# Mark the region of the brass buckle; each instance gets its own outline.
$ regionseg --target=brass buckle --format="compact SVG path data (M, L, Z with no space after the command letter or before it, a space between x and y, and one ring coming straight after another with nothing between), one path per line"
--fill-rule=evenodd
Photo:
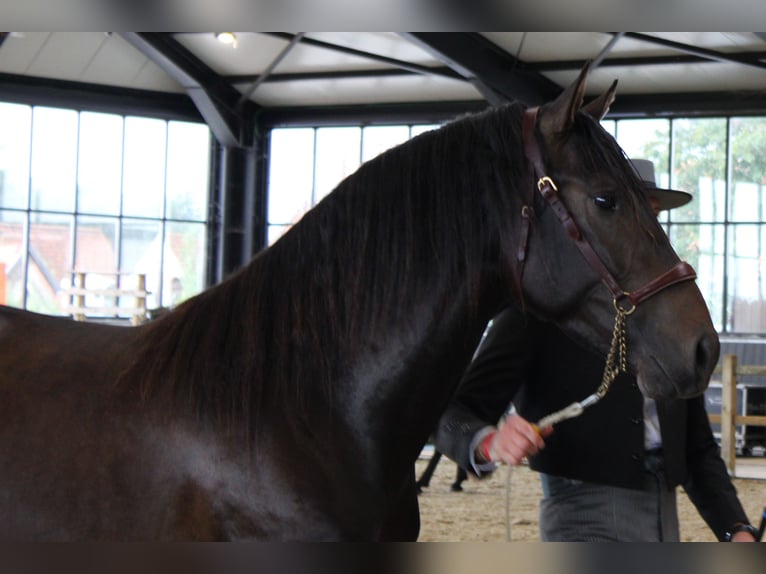
M550 186L553 190L557 192L558 188L551 178L547 176L544 176L539 179L537 183L538 191L542 191L546 184Z

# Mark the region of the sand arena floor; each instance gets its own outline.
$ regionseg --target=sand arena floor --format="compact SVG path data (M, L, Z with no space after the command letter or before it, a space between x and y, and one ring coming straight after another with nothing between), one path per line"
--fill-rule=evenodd
M442 458L427 489L420 495L421 519L420 541L488 541L499 542L507 540L507 515L510 523L511 541L539 542L538 521L538 504L541 494L538 475L526 466L514 467L510 474L510 505L507 496L508 469L504 467L487 479L481 480L470 478L463 483L463 492L451 492L450 487L454 479L456 467L452 461ZM716 539L681 488L678 494L681 537L683 541L712 542ZM766 480L734 478L734 483L748 516L758 526L763 509L766 504ZM417 476L423 473L428 461L425 457L417 462Z

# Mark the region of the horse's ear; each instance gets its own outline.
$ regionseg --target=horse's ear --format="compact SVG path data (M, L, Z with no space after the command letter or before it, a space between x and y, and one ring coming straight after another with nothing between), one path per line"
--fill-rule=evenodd
M582 107L582 110L590 115L599 122L607 114L610 106L614 102L617 84L617 80L614 80L610 88L603 94Z
M587 62L583 67L576 81L568 87L552 102L544 105L540 115L540 126L542 133L559 134L569 132L574 122L575 115L582 106L587 78L591 62Z

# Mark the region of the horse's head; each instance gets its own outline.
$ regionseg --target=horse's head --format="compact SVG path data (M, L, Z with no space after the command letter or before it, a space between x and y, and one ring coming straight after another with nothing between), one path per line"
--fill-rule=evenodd
M641 391L648 397L689 397L703 392L718 358L719 342L705 302L694 280L693 270L680 262L652 211L640 181L620 147L597 123L614 99L616 81L603 96L582 107L587 65L576 82L552 102L527 113L525 150L532 165L538 165L534 179L542 192L535 200L535 219L531 224L523 286L525 300L533 310L561 325L566 331L606 354L609 349L617 307L632 312L626 317L628 366L637 376ZM532 285L546 285L546 289L533 290Z

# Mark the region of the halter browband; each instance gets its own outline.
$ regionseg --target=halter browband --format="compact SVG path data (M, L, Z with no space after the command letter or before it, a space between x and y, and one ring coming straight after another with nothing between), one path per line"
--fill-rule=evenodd
M541 154L535 134L538 107L526 109L523 116L522 127L523 146L527 160L537 181L536 185L537 189L556 215L569 236L583 255L588 263L613 295L616 308L620 299L627 299L632 308L622 310L629 313L640 303L666 288L677 283L696 279L696 273L688 263L681 261L667 271L631 293L624 291L592 247L582 234L567 208L559 197L557 187L551 178L546 176ZM520 295L522 277L529 231L529 205L522 208L522 228L520 242L517 251L517 263L516 278Z

